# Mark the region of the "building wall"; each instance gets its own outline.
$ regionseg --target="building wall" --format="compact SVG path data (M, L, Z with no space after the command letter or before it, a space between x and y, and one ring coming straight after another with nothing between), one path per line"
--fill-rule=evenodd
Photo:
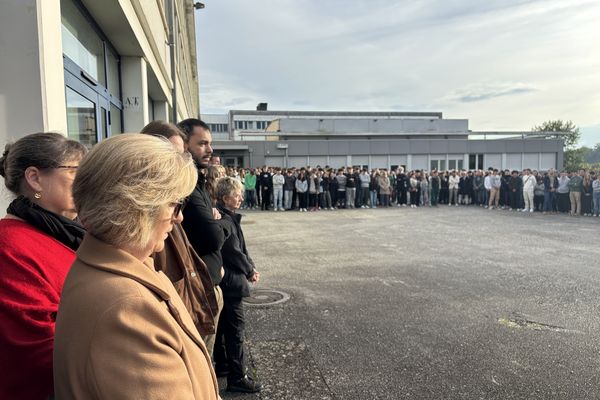
M279 130L287 134L300 133L316 133L325 132L328 134L341 134L364 133L374 134L381 133L396 133L400 132L405 133L463 133L468 131L468 120L464 119L385 119L369 118L355 119L343 118L321 119L298 119L297 118L280 120Z
M554 168L561 168L563 163L562 140L532 139L469 140L451 139L435 139L427 140L405 139L391 139L389 140L305 140L283 141L254 141L236 142L247 146L252 150L245 155L245 167L255 167L265 165L294 167L310 165L338 167L352 165L367 165L371 168L389 168L395 165L404 165L410 169L431 169L431 160L443 160L446 168L469 168L469 155L476 154L483 157L483 168L519 169L528 168L543 170ZM221 154L219 147L229 142L215 142L214 146L216 154Z
M171 80L171 57L169 44L168 5L172 0L73 0L76 7L85 9L83 14L91 20L89 24L114 50L120 58L120 93L107 106L97 102L95 110L106 109L104 122L109 123L108 134L138 131L152 119L172 119L172 87L176 84L177 100L177 120L199 116L199 96L196 55L194 12L191 1L173 0L176 8L177 46L177 80ZM33 132L53 131L68 135L67 104L67 91L65 86L82 77L78 75L69 75L63 62L61 0L1 0L0 7L0 146ZM10 195L4 192L0 196L0 208L4 209ZM89 92L84 90L78 94L86 97ZM103 137L98 129L98 141ZM70 118L71 124L79 119ZM97 121L102 117L98 110Z

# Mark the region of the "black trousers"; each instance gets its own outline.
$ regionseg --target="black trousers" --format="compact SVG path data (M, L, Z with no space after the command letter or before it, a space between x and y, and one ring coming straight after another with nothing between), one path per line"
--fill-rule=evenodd
M234 382L242 378L245 374L244 334L245 323L242 297L224 297L224 305L219 320L213 355L217 370L223 370L227 365L228 371L228 382Z
M517 192L512 192L512 189L509 193L510 203L510 208L515 209L516 209L520 208L519 201L519 193Z
M269 210L270 203L271 191L269 187L262 187L262 192L261 196L262 200L261 209L264 210Z
M407 204L407 193L406 189L399 189L397 194L398 204Z

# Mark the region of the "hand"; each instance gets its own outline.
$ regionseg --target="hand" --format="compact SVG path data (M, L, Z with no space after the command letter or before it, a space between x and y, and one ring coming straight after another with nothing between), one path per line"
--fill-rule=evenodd
M257 283L260 279L260 273L256 270L254 270L254 274L249 280L249 282L253 283Z
M213 217L215 220L219 220L221 219L221 215L219 211L215 208L212 208Z

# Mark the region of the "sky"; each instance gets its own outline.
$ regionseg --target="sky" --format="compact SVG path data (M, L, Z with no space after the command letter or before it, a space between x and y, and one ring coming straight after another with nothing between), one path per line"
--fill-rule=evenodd
M196 12L197 42L201 114L224 113L231 109L254 109L259 102L267 102L271 110L353 111L428 111L443 112L444 118L469 118L469 129L476 131L526 131L548 119L572 120L582 131L581 146L600 142L600 0L595 0L485 0L204 0L206 7Z

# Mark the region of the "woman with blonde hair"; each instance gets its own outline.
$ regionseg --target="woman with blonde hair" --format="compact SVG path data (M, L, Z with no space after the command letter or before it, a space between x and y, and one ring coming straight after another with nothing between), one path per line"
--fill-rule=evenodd
M80 165L73 187L73 197L82 222L87 231L64 285L56 325L54 360L55 397L65 399L85 398L106 399L142 398L147 399L182 398L218 400L218 388L207 349L180 297L166 275L155 270L151 255L163 249L165 240L175 223L181 222L183 201L193 190L197 181L197 170L190 155L177 152L168 140L141 134L124 134L107 139L96 146Z

